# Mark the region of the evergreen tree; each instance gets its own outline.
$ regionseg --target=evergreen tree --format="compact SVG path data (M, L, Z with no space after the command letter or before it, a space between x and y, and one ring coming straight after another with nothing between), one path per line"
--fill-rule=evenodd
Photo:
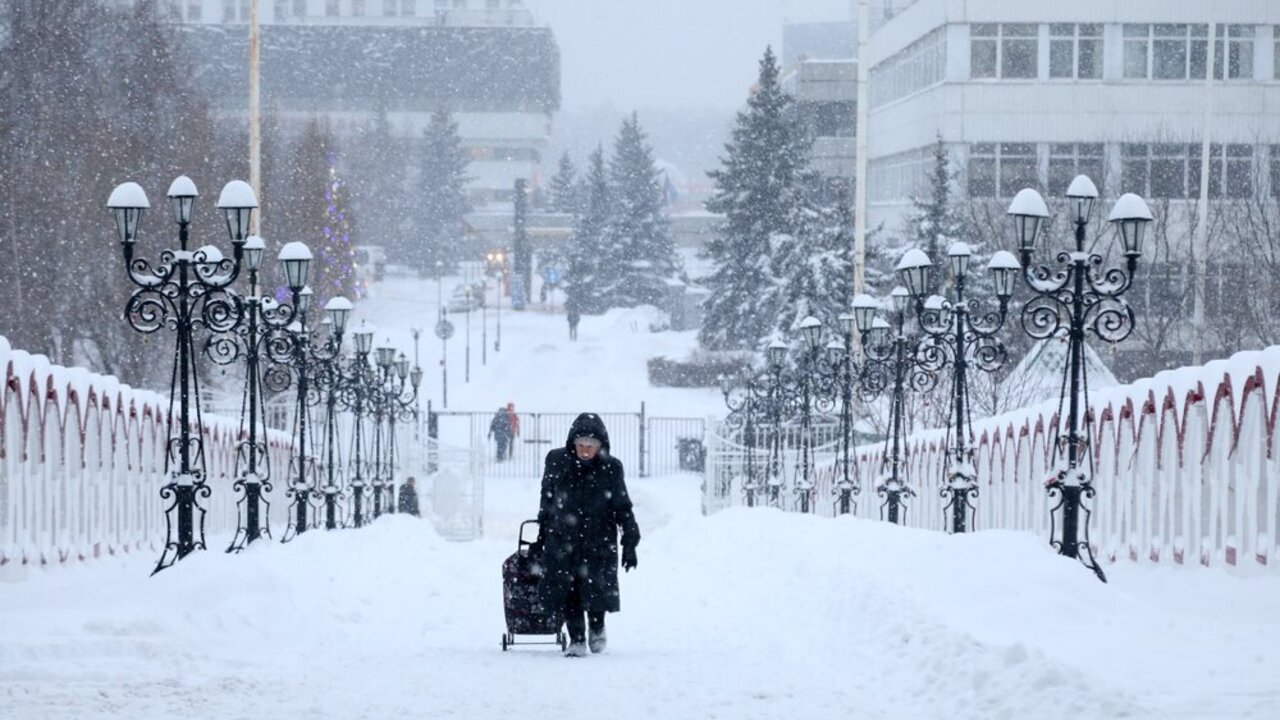
M812 315L821 320L829 332L836 332L838 318L843 313L851 312L853 295L853 215L847 192L842 188L831 205L823 205L815 192L811 196L811 200L797 207L795 223L796 230L794 235L780 235L775 258L775 273L783 279L779 288L775 328L783 332L790 332L807 316Z
M337 155L331 151L328 156L328 178L323 195L325 202L321 239L315 254L315 273L312 283L318 310L331 298L341 296L350 299L357 297L357 292L354 263L353 220L349 207L350 201L348 189L337 168ZM313 313L313 322L321 315Z
M738 113L721 169L709 173L717 189L706 205L710 211L725 214L725 221L707 247L707 255L714 265L713 275L703 280L712 293L705 305L706 315L698 340L709 349L755 349L774 325L779 281L772 258L775 236L794 234L795 212L808 171L809 142L798 123L787 112L793 101L779 87L777 61L770 47L760 61L758 84L745 109Z
M560 158L556 174L551 178L549 187L550 201L550 206L553 212L572 214L576 215L582 211L582 187L577 180L577 171L568 153L566 151Z
M908 221L910 232L909 244L924 250L933 263L929 281L929 293L939 293L947 271L947 251L952 243L964 238L963 224L956 209L951 202L951 177L945 145L939 135L934 146L934 165L929 177L929 187L926 194L911 197L914 210ZM902 255L898 253L890 253L889 262L896 263Z
M394 136L384 103L379 103L371 122L355 143L353 152L345 159L347 188L351 196L352 208L360 216L362 236L385 248L390 262L403 263L414 240L411 230L413 222L407 189L408 166L405 139Z
M600 292L607 307L632 307L643 304L661 305L665 294L666 281L677 273L679 267L668 222L662 212L664 199L651 147L639 125L637 116L634 112L623 124L616 140L609 170L611 210L605 233L600 262L609 272L601 275Z
M469 159L462 147L456 123L448 111L440 110L433 114L425 135L417 202L417 221L411 246L413 250L405 259L422 274L437 274L437 262L443 263L443 272L452 272L464 253L465 216L470 210L465 189Z
M566 305L584 314L600 313L606 308L600 295L601 267L600 261L601 247L609 221L611 196L603 149L599 147L589 156L587 173L584 180L587 192L583 213L576 218L566 254L568 264L565 281Z

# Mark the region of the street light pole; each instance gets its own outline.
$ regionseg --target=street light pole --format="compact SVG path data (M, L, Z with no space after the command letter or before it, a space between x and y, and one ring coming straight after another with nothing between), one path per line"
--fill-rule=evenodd
M970 363L983 372L992 373L999 369L1008 358L1004 345L994 337L1003 326L1020 265L1011 253L1000 251L993 255L988 265L993 280L998 309L990 310L976 298L967 297L967 284L971 250L967 243L954 242L947 251L955 295L950 300L936 294L925 299L933 264L928 255L918 248L906 252L896 267L900 280L905 283L913 301L921 329L943 353L943 364L951 363L952 371L951 400L954 438L949 437L948 462L951 471L945 474L940 494L948 500L943 513L950 509L950 528L953 533L965 533L976 510L971 501L979 495L979 488L967 424L970 413L967 373Z
M127 182L114 188L107 203L114 217L128 276L137 287L125 305L125 317L134 329L147 335L169 325L177 331L167 428L168 440L164 471L168 480L159 491L162 499L172 501L165 510L166 541L153 575L196 549L206 549L203 521L206 510L199 505L198 498L208 498L213 494L206 482L202 421L195 360L194 332L199 328L217 333L233 331L243 318L243 301L227 291L239 274L253 210L258 206L252 187L242 181L233 181L224 186L217 205L223 212L233 247L233 259L225 259L212 245L189 251L189 227L197 192L194 182L182 175L171 184L168 195L178 229L179 249L163 251L157 265L133 255L142 210L150 207L144 191L137 183ZM173 406L176 398L179 406L176 433ZM195 417L191 416L193 394Z
M905 402L907 390L926 392L934 387L944 356L935 343L909 330L907 313L910 299L908 291L901 286L892 290L891 323L876 317L877 302L863 293L853 301L855 321L864 338L863 351L865 359L861 382L864 392L871 396L890 390L890 431L881 465L881 481L875 491L886 500L881 507L881 515L892 523L899 523L904 513L903 500L916 494L907 484L904 470Z
M1042 340L1067 334L1069 361L1064 368L1064 393L1060 395L1058 417L1063 417L1062 404L1067 403L1065 438L1061 424L1054 429L1055 464L1046 485L1050 498L1059 500L1051 510L1051 545L1063 556L1077 558L1105 582L1105 575L1094 557L1088 531L1092 511L1082 501L1094 498L1091 418L1088 411L1087 370L1083 357L1087 332L1106 342L1116 343L1126 339L1136 325L1133 310L1121 298L1131 286L1146 228L1153 218L1143 198L1128 192L1115 202L1108 220L1115 225L1122 241L1126 267L1104 267L1104 257L1085 250L1086 229L1099 193L1090 178L1080 175L1074 179L1067 191L1069 214L1075 228L1073 249L1058 253L1052 266L1041 264L1031 267L1036 236L1048 210L1043 198L1030 187L1019 192L1007 210L1015 226L1024 278L1035 297L1023 307L1021 318L1024 331L1033 339ZM1061 508L1061 537L1056 513Z
M304 285L311 257L307 247L282 249L279 259L284 268L294 305L278 305L273 298L260 295L258 275L265 248L264 240L256 235L247 238L244 248L244 263L249 275L249 292L244 301L246 322L240 324L231 332L211 336L206 342L205 353L216 364L230 365L242 356L245 360L246 376L241 424L241 442L237 445L234 491L244 495L237 502L237 529L226 552L237 552L264 535L270 536L268 515L269 505L262 494L271 491L270 459L265 442L259 439L266 433L262 427L263 401L262 385L274 392L283 391L291 383L287 366L290 343L286 328L294 319L298 294ZM261 360L264 353L271 364L264 370Z

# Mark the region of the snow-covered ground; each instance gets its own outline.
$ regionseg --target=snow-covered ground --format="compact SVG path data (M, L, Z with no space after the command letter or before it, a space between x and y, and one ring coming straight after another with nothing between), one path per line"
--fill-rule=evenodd
M643 534L637 571L622 576L622 612L609 618L610 647L604 655L569 661L548 645L502 650L501 562L515 547L515 527L536 509L537 478L491 480L485 492L488 537L467 543L444 542L425 521L390 515L359 531L308 533L289 545L261 543L239 557L205 551L150 579L153 557L133 556L32 572L0 587L0 716L5 720L120 718L463 718L554 717L663 718L1277 718L1280 710L1280 576L1236 576L1218 568L1109 565L1107 585L1030 534L990 531L955 537L850 518L833 520L737 508L702 518L697 475L630 479ZM471 384L463 384L461 338L450 342L450 406L482 410L510 400L529 410L608 410L648 402L652 412L698 416L718 411L718 392L649 389L644 382L644 360L656 354L682 355L692 344L691 334L648 334L648 314L639 310L583 319L578 344L568 344L563 315L503 312L503 349L482 367L474 344ZM412 348L407 328L434 323L435 283L387 282L356 313L378 323L403 347ZM439 358L439 343L423 339L423 363ZM437 366L425 382L439 392Z

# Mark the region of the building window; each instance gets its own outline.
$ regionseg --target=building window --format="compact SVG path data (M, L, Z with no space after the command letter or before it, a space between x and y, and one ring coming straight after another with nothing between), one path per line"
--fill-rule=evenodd
M1280 25L1273 27L1274 46L1274 61L1273 76L1276 80L1280 80Z
M1213 198L1227 198L1238 199L1250 197L1253 191L1254 163L1254 148L1246 144L1211 144L1210 157L1210 178L1209 195ZM1198 184L1194 190L1198 196L1199 189Z
M487 10L496 10L500 9L500 0L487 0L486 5Z
M351 0L351 15L354 17L361 17L365 15L366 7L365 0Z
M1206 78L1208 70L1208 26L1203 24L1125 24L1123 28L1124 40L1124 78L1136 79L1181 80ZM1250 79L1253 75L1253 46L1256 35L1256 27L1251 25L1217 25L1217 60L1213 77L1231 79Z
M398 0L383 0L383 15L389 17L395 17L398 13Z
M240 0L239 5L239 19L243 22L247 23L250 19L251 9L251 0Z
M1223 71L1225 67L1227 79L1252 79L1254 71L1253 58L1256 27L1251 25L1219 25L1216 30L1217 50L1216 49L1217 62L1214 74L1215 79L1223 79Z
M326 16L331 17L337 17L340 13L340 0L326 0Z
M1280 145L1272 145L1270 148L1270 181L1271 193L1273 197L1280 199Z
M1011 197L1023 188L1039 186L1039 176L1037 166L1036 147L1035 143L977 143L971 145L967 169L968 192L971 197Z
M920 194L927 186L926 174L933 166L933 146L901 153L874 160L869 167L868 197L871 202L895 202L905 200Z
M293 0L293 15L297 17L307 17L307 4L306 0Z
M1134 192L1145 197L1184 199L1198 194L1200 159L1198 145L1177 143L1137 144L1127 143L1122 146L1122 190L1128 192Z
M971 43L971 78L1011 78L1015 79L1036 78L1038 71L1038 25L1025 23L1005 24L984 23L970 25Z
M1143 24L1124 24L1123 29L1123 54L1124 58L1123 77L1133 79L1144 79L1148 77L1150 37L1150 26Z
M467 5L467 0L453 0L453 5L454 9L466 9Z
M275 22L282 22L286 20L288 16L288 0L274 0L273 7L273 18Z
M943 81L945 75L946 53L945 34L943 28L938 28L881 63L871 70L871 107L877 107L907 96Z
M401 5L401 15L407 17L411 17L416 15L416 0L402 0Z
M1057 197L1063 196L1074 178L1078 175L1085 175L1094 181L1100 193L1104 193L1105 179L1104 146L1100 143L1069 143L1065 144L1050 144L1049 149L1048 174L1048 194Z
M1102 24L1050 24L1050 61L1049 78L1102 79L1103 51Z

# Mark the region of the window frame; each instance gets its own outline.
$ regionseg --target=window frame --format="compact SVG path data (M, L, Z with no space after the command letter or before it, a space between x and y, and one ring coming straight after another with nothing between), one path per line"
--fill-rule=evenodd
M1049 23L1049 63L1046 76L1051 80L1102 80L1105 72L1105 36L1103 23ZM1055 50L1065 47L1069 55L1067 62L1070 70L1069 74L1055 74ZM1094 71L1093 75L1082 75L1083 54L1080 49L1087 44L1092 48ZM1070 34L1064 32L1069 28Z
M1039 78L1040 23L971 23L969 27L970 37L970 70L969 75L971 80L1035 80ZM1013 58L1012 47L1029 44L1029 52L1018 52L1026 58L1030 74L1009 74L1009 68ZM993 43L994 49L993 66L989 74L978 74L978 49L982 48L984 67Z

